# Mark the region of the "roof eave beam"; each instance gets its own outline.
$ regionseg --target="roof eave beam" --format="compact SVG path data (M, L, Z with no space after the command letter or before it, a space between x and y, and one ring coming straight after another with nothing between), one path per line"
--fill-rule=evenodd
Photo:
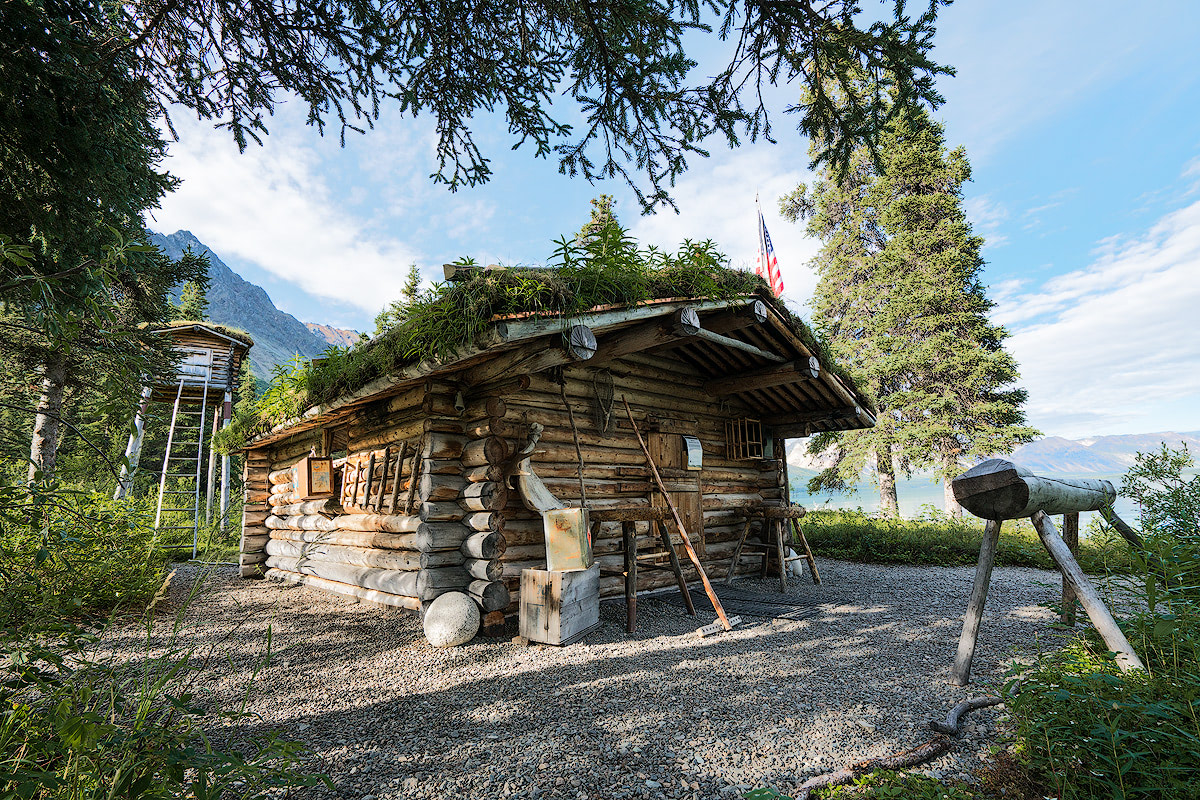
M820 374L820 365L817 357L811 356L806 359L792 361L726 376L706 383L703 387L707 393L718 397L747 392L781 385L802 383L817 379Z

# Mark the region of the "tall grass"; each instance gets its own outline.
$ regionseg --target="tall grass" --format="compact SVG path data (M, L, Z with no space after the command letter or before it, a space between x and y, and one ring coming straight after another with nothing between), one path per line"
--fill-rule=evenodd
M983 533L983 522L974 518L955 519L940 513L931 513L912 519L886 517L855 510L822 510L807 514L802 523L808 541L818 555L844 560L871 563L950 566L974 565L977 561ZM1004 523L997 553L997 565L1054 569L1053 564L1029 522L1023 520ZM1089 573L1127 572L1134 567L1129 550L1121 538L1110 532L1097 529L1081 540L1077 561Z

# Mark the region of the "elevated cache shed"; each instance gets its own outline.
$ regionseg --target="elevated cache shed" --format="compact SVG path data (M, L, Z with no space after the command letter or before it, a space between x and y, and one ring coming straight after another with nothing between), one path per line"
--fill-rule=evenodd
M602 570L601 594L621 594L622 526L635 517L639 552L669 556L647 522L667 501L655 485L621 401L626 398L708 573L728 574L740 533L752 512L788 499L783 439L873 425L874 414L850 381L836 374L799 323L764 294L720 300L673 297L620 307L598 307L572 316L514 315L492 319L472 345L443 360L408 363L257 438L246 447L246 498L241 559L243 576L264 575L417 611L445 591L467 591L481 605L487 627L516 612L521 569L546 566L544 520L520 494L514 473L534 430L530 467L561 503L596 510L630 509L627 518L592 523L593 550ZM670 569L637 572L641 591L675 583ZM312 471L326 469L321 457L330 458L331 484L325 494L312 493Z

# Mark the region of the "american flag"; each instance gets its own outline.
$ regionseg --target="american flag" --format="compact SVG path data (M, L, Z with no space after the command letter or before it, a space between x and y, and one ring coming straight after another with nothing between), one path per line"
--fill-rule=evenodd
M775 296L780 296L784 290L784 284L778 266L778 262L775 256L770 236L766 228L763 216L760 208L758 215L759 248L756 269L757 274L767 280Z

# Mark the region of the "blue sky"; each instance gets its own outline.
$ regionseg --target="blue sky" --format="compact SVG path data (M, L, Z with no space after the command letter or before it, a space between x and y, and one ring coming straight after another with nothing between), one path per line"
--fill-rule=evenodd
M1031 422L1047 433L1077 438L1103 434L1200 429L1200 56L1200 4L1192 2L1113 3L960 2L942 11L934 56L959 70L939 85L948 102L937 113L952 145L965 145L975 173L964 194L975 230L988 239L984 277L1021 366ZM476 130L496 172L491 184L451 194L427 178L435 168L431 123L387 113L367 136L348 135L346 148L304 126L301 110L285 104L274 117L266 144L239 155L228 136L181 116L168 168L185 181L150 221L157 230L189 229L246 278L265 287L278 306L302 319L369 331L376 311L398 295L408 263L417 263L428 280L440 277L440 264L468 254L483 263L539 263L550 254L552 240L587 221L590 199L603 192L616 195L618 214L641 241L674 248L683 237L715 239L735 265L753 265L756 246L754 196L759 193L787 285L786 300L803 315L816 278L805 265L818 246L777 214L775 199L809 177L807 146L783 115L776 116L778 145L758 144L694 160L675 193L681 210L641 218L630 191L615 183L594 185L560 176L554 162L535 160L528 149L512 152L501 121L481 117Z

